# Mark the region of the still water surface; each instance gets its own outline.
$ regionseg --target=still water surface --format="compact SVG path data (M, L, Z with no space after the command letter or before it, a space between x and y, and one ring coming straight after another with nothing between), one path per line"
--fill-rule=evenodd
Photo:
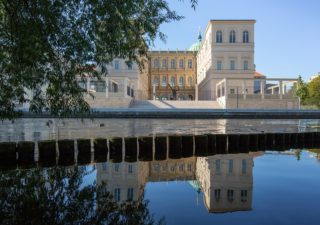
M290 150L282 152L266 151L231 154L220 154L204 157L194 157L156 161L123 162L119 163L105 162L81 166L42 168L35 168L4 171L0 172L1 197L0 208L0 224L80 224L102 222L109 224L145 224L159 221L166 224L315 224L319 224L320 178L320 151L316 149L305 149L303 150Z

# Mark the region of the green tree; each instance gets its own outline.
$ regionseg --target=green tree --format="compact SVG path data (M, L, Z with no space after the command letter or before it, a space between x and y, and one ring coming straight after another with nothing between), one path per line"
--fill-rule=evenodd
M301 104L306 104L307 99L309 95L308 93L308 89L307 85L303 80L301 76L299 74L298 78L298 82L293 86L295 87L293 87L295 95L299 97L301 101Z
M44 224L56 225L88 224L146 225L157 224L164 224L164 218L156 223L153 218L148 209L148 201L144 200L144 195L137 201L119 203L115 201L110 193L104 190L104 184L97 186L96 183L90 184L84 182L84 177L94 171L86 167L75 167L45 168L37 168L26 170L13 170L0 173L0 221L1 225Z
M68 116L74 114L82 115L90 111L89 105L84 101L85 92L77 83L76 76L80 76L84 80L86 76L99 78L107 74L106 65L117 57L126 59L130 62L134 61L143 66L142 60L146 54L149 46L153 44L155 38L160 37L163 41L166 37L159 29L160 25L182 19L176 12L170 9L166 0L36 0L0 0L0 119L14 118L19 115L16 104L30 103L30 111L35 112L45 111L58 116ZM28 99L25 90L30 90L34 95ZM92 70L92 64L100 67L101 71ZM191 6L195 7L197 0L190 0Z
M320 76L317 76L317 77L310 81L307 86L308 88L309 97L308 102L313 105L317 105L315 106L320 107Z

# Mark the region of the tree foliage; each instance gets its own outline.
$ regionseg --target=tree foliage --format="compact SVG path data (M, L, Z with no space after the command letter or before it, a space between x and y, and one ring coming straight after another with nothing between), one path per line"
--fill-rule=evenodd
M319 109L320 105L320 76L317 76L317 77L311 80L308 84L309 102L309 103L318 107Z
M49 168L36 168L28 170L15 170L0 173L0 222L2 225L43 224L57 225L80 224L114 224L125 225L129 224L136 225L147 225L156 224L147 207L148 203L142 196L138 201L126 202L119 203L115 201L110 193L104 190L104 184L98 187L95 183L89 184L84 182L85 176L94 172L86 167L75 167ZM165 221L161 220L157 223L161 224Z
M18 117L17 105L25 103L30 104L30 111L38 113L45 111L54 115L67 116L74 114L81 115L90 111L89 106L83 97L88 94L77 84L76 76L83 80L86 76L98 78L107 74L106 65L117 57L137 62L141 65L141 60L146 54L148 48L158 36L164 40L165 36L159 29L161 24L182 19L176 12L170 9L166 0L36 0L0 0L0 119ZM92 70L92 64L99 66L100 71ZM192 7L196 6L197 0L190 0ZM28 89L33 94L29 98Z
M299 97L302 104L304 104L306 101L308 97L308 89L307 85L303 80L301 76L299 75L298 77L298 81L293 88L294 90L295 95Z

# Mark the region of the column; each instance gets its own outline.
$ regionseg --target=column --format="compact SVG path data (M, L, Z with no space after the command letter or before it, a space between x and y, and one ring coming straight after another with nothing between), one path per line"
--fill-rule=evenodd
M225 100L227 100L228 96L228 87L227 80L225 77L224 82L224 88Z
M105 78L106 94L105 96L106 96L107 99L109 96L109 78Z
M195 84L195 101L198 101L198 84Z
M246 80L243 80L242 86L243 92L243 99L247 99L246 98L247 93L246 88L247 90L246 85Z
M156 100L156 84L153 84L153 100Z
M279 89L280 99L284 98L283 97L283 84L281 79L279 82Z
M90 87L90 80L91 80L88 76L87 78L87 86L86 84L87 88L87 92L89 93Z
M219 85L217 83L215 86L216 99L219 97L218 94Z
M127 97L127 89L128 81L126 77L124 80L124 89L123 87L124 93L124 97Z
M265 80L260 80L260 85L261 99L264 99L265 95L264 97L265 93Z

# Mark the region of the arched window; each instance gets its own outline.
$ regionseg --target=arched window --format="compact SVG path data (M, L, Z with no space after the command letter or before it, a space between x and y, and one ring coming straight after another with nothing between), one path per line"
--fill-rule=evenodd
M231 32L230 30L229 42L231 43L235 43L236 41L236 34L234 30L232 30Z
M243 43L249 43L249 32L248 31L244 31L243 34Z
M216 36L216 43L222 43L222 31L218 30L220 31L217 31Z
M179 86L183 86L184 84L184 77L180 77L179 80Z
M171 76L170 80L170 84L173 88L175 85L175 77L173 76Z

